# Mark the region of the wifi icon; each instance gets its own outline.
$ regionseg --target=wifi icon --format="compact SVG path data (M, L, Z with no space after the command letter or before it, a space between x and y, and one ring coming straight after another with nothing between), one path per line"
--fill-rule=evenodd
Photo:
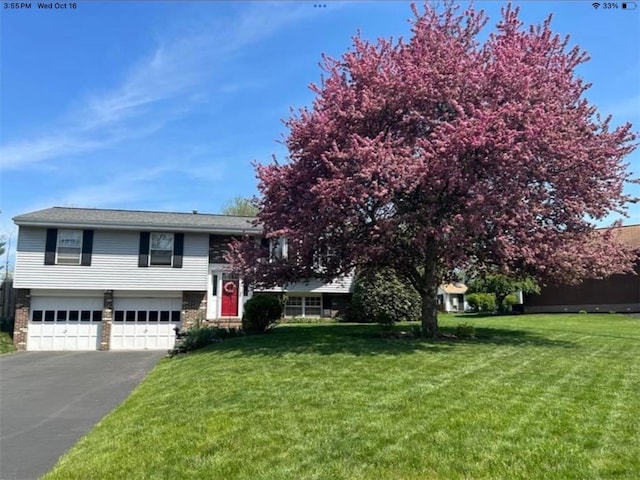
M600 3L596 2L595 2L591 5L596 9L598 9L600 5Z

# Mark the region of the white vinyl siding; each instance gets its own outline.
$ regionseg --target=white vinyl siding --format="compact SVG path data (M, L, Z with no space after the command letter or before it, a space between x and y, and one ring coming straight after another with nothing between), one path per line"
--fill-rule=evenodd
M44 265L46 228L20 227L14 279L14 286L18 288L122 290L205 290L207 286L208 262L208 247L209 235L205 233L185 233L184 241L183 264L182 268L138 268L140 233L135 231L101 230L94 230L92 262L90 267L79 269L74 265Z
M306 293L350 293L352 290L353 280L353 276L349 275L327 283L321 280L310 280L307 282L299 282L290 284L284 289L278 287L269 289L261 290L268 292Z

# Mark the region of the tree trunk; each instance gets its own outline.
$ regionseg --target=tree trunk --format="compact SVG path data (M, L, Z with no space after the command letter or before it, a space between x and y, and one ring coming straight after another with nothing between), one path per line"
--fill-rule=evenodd
M423 335L426 337L435 339L438 335L437 306L437 285L434 292L432 288L427 288L427 291L421 293L421 322Z
M496 300L496 306L498 313L502 314L506 313L503 305L504 299L505 299L507 295L500 295L496 294L495 296Z
M424 267L424 281L422 291L420 292L421 298L421 317L422 331L424 336L435 339L438 335L437 308L437 294L439 283L437 272L437 259L434 247L427 250L427 257Z

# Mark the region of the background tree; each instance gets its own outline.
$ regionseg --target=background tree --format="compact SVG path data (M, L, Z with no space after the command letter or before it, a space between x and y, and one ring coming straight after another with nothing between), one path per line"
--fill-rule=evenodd
M500 312L504 312L508 310L511 305L506 305L505 300L509 295L514 294L519 291L526 293L540 293L540 288L537 282L532 278L516 279L503 274L488 274L475 278L468 286L468 294L481 293L487 293L495 295L496 306Z
M261 196L259 218L268 237L286 236L289 241L289 258L276 262L258 261L266 252L252 240L234 244L230 257L235 267L256 283L269 285L318 276L329 279L356 268L393 268L398 276L415 288L421 298L422 329L427 336L437 336L437 287L457 269L471 265L511 275L576 282L587 276L597 277L630 270L633 254L616 239L615 229L599 235L593 225L614 211L624 215L629 198L622 190L632 179L623 158L636 148L630 123L612 130L609 118L601 119L582 94L590 86L575 76L575 68L589 59L579 48L568 49L568 41L552 33L550 19L526 30L512 6L503 7L501 20L483 45L476 39L488 20L483 13L470 8L460 14L450 2L442 9L413 6L412 35L408 41L380 39L373 44L356 35L352 48L338 60L324 56L322 85L310 85L316 97L311 108L303 108L285 123L291 131L286 140L290 161L256 166ZM332 253L322 265L313 261L318 251Z
M477 292L466 295L466 300L468 304L474 311L479 312L488 312L493 313L496 309L496 299L494 293L481 293Z
M251 199L239 196L236 196L225 204L222 210L222 214L226 215L247 216L256 216L260 210L256 205Z
M0 238L0 257L2 257L5 253L5 246L6 244L5 237L1 237L3 238ZM4 269L7 267L8 263L8 256L0 266L0 270ZM6 276L7 272L5 272Z

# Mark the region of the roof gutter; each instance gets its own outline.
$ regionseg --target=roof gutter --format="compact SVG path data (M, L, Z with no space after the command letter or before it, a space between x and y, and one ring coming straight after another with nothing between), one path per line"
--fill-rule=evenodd
M235 234L261 234L263 230L258 227L237 228L223 227L202 227L192 226L170 225L134 224L125 224L68 222L62 221L58 221L54 223L34 220L18 220L14 218L14 223L19 226L44 227L52 228L59 227L90 229L141 231L164 231L171 232L178 231L183 232L206 233Z

